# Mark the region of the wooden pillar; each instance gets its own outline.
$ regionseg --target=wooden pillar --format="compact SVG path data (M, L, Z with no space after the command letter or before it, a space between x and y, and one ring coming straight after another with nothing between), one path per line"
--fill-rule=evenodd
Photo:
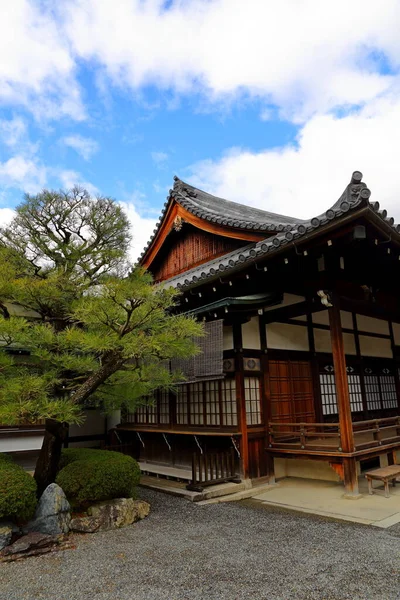
M241 431L240 445L242 476L243 480L249 478L249 455L248 434L246 414L246 408L244 380L243 349L241 323L237 322L233 324L233 333L235 356L235 377L236 389L237 409L239 430Z
M350 401L343 337L341 323L339 296L334 295L332 299L333 306L328 308L329 314L329 318L336 389L340 431L340 443L343 453L349 453L355 450ZM359 496L358 486L357 467L355 458L343 458L344 474L344 483L346 496Z
M262 405L265 434L264 439L264 444L265 448L268 446L269 424L272 418L271 409L271 398L270 387L269 366L267 350L266 323L265 325L264 315L260 315L258 321L259 325L261 356L261 375ZM275 483L275 478L274 459L269 452L266 455L266 467L269 483Z

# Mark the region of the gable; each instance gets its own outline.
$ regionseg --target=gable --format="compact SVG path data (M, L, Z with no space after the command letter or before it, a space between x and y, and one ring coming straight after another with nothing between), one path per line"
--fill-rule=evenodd
M170 232L159 252L149 268L154 277L155 281L163 281L219 256L221 256L241 247L248 245L248 241L225 237L201 230L185 222L179 231L173 230Z

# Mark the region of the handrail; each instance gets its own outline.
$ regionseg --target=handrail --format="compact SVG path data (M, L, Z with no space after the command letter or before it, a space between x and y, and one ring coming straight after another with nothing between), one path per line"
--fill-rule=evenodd
M323 448L332 448L335 444L331 442L333 437L337 439L337 451L341 454L340 423L286 422L272 422L268 423L269 448L283 449L286 447L291 449L296 448L317 453L316 447ZM369 447L380 447L400 440L400 416L380 418L353 422L353 431L355 442L354 452ZM370 440L362 439L357 442L358 437L371 435ZM396 428L396 436L388 433Z

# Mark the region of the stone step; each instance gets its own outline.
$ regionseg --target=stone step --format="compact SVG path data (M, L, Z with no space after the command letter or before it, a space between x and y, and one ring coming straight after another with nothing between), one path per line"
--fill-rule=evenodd
M171 467L164 465L139 461L138 463L142 473L149 476L162 477L168 478L173 480L182 481L190 481L192 477L192 473L191 470L182 468Z
M140 483L141 486L176 496L183 497L193 502L199 502L237 493L246 489L246 483L236 483L228 482L206 487L202 492L196 492L187 490L184 483L167 479L158 478L153 476L146 475L142 475Z
M252 498L261 494L272 490L277 487L277 484L271 484L265 483L260 485L256 485L253 487L241 490L238 490L228 495L221 496L217 497L205 498L198 502L199 506L227 502L232 502Z

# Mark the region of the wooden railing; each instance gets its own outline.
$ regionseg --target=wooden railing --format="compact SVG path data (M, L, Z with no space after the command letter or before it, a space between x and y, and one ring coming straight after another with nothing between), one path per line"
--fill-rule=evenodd
M356 450L361 450L390 444L400 442L400 416L386 418L362 421L353 423L353 429L355 440ZM371 436L372 434L372 440L358 441L357 438Z
M342 453L340 438L340 423L298 423L268 422L268 448L278 450L304 450L317 453L326 452ZM355 444L355 452L392 444L400 442L400 416L353 422L353 428Z
M194 453L192 459L192 479L190 483L187 487L188 490L197 491L202 491L205 486L231 481L240 481L237 473L234 449L224 452L204 453Z
M324 450L330 449L339 450L340 442L340 428L338 423L295 423L269 422L268 427L268 444L269 448L279 449Z

